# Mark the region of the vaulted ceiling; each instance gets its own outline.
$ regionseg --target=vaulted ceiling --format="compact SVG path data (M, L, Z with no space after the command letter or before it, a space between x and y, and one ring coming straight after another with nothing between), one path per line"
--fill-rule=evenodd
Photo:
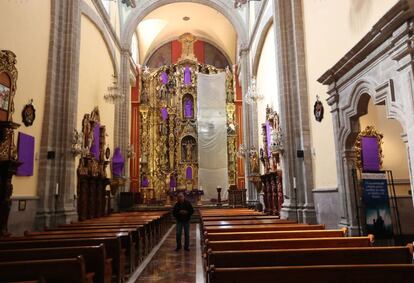
M235 29L226 17L214 9L204 5L195 3L184 2L180 3L168 4L157 9L148 14L138 25L137 30L139 45L140 63L143 63L145 59L148 55L162 44L177 38L184 33L189 32L220 47L234 63L236 50L237 37ZM189 17L189 20L185 21L184 17Z

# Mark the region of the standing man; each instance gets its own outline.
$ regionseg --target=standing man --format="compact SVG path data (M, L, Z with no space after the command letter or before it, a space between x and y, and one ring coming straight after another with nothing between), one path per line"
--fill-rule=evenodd
M182 228L184 228L184 237L185 235L184 249L189 252L189 234L190 218L194 211L193 207L189 201L185 200L184 194L180 192L177 196L177 202L173 209L173 214L177 221L176 228L176 247L175 252L181 249Z

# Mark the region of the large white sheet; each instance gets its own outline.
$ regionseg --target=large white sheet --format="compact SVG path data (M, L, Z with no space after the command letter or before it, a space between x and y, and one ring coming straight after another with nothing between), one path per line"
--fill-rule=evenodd
M197 104L198 114L197 112L198 126L198 160L199 164L198 177L199 184L204 190L204 200L209 200L212 198L217 198L216 186L221 186L225 190L228 186L227 149L226 107L225 72L212 75L198 74L197 96L198 94Z

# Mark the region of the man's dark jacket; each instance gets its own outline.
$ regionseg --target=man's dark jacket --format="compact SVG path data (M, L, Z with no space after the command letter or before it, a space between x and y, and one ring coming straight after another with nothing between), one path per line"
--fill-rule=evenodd
M185 222L190 220L192 213L193 215L194 210L190 202L186 200L183 200L185 201L181 203L179 202L176 203L173 209L173 214L177 221L181 222ZM181 210L186 210L187 212L187 214L180 214L179 211Z

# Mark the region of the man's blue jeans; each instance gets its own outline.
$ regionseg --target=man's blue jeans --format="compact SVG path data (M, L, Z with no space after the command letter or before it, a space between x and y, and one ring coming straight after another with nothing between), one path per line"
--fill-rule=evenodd
M181 221L177 221L176 228L176 240L177 248L181 248L182 229L184 229L184 235L185 239L184 244L184 248L187 249L189 248L189 237L190 221L186 221L182 222Z

